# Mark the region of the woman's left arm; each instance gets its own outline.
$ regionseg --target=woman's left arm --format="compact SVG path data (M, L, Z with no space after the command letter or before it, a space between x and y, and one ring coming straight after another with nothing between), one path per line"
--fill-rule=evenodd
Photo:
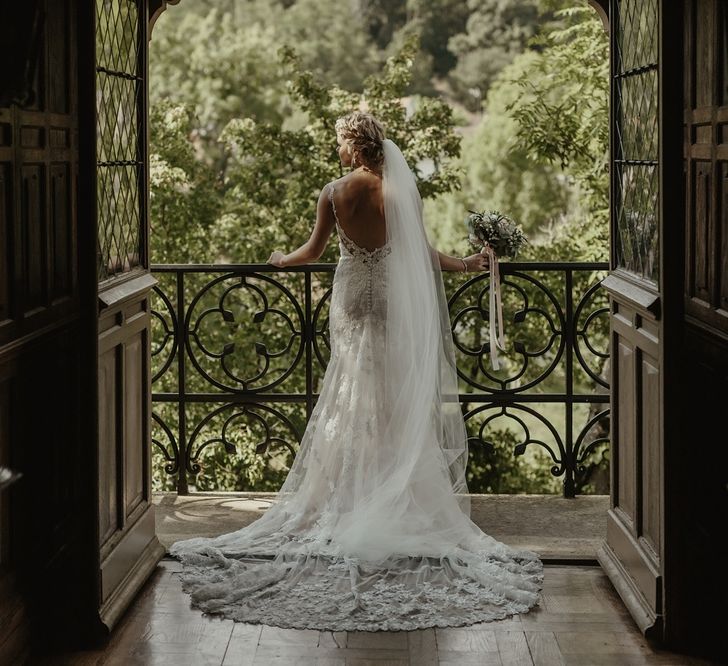
M451 256L441 252L430 246L432 252L436 253L438 257L441 270L446 271L473 272L489 269L489 260L487 256L480 253L476 253L462 258Z
M335 224L333 213L328 197L328 185L322 189L318 200L316 223L309 239L300 247L288 254L284 254L279 251L274 251L270 256L267 262L280 268L308 264L320 258L324 251Z

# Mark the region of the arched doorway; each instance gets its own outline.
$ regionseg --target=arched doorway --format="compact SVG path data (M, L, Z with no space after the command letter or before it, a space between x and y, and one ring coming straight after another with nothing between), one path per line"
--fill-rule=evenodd
M673 249L683 243L682 226L668 223L668 210L683 210L680 147L675 138L679 131L683 97L682 78L673 74L682 70L684 57L719 63L718 50L707 45L721 43L717 33L708 38L699 36L710 29L710 15L718 26L724 17L715 4L695 9L687 3L688 16L692 16L694 51L682 53L681 46L682 7L668 7L665 3L589 2L606 22L611 22L612 100L611 133L612 252L609 277L603 283L609 293L612 328L612 431L613 441L612 506L609 513L609 534L599 557L642 630L650 636L671 638L667 616L677 617L674 582L665 575L677 557L677 547L669 541L670 532L681 522L681 511L664 492L671 479L667 466L679 448L675 384L681 375L679 356L682 288L681 275L686 256ZM695 121L703 138L710 135L700 121ZM712 170L718 169L714 154Z
M644 475L644 469L658 469L665 459L660 455L665 443L659 427L664 417L660 387L664 379L663 313L657 305L663 298L660 268L664 255L658 251L663 239L661 228L662 184L660 166L663 120L658 99L669 88L659 75L661 64L660 15L669 16L657 3L614 2L609 8L605 3L591 2L602 18L611 17L612 33L612 238L611 275L603 282L610 294L614 349L619 352L612 367L614 381L612 394L614 451L609 536L600 558L644 632L661 634L664 536L664 501L659 484L661 474ZM126 259L116 262L120 273L134 273L134 257L146 257L146 238L126 235L123 240L130 241L133 249L126 249ZM150 3L151 24L172 3ZM148 290L152 283L142 276L139 288ZM139 187L140 206L144 217L144 195ZM624 329L625 312L633 330ZM148 258L139 262L148 267ZM145 168L141 159L138 169Z
M149 424L149 295L153 285L147 257L146 54L149 24L169 2L104 0L66 5L38 0L17 20L38 58L23 57L19 88L38 95L4 102L0 114L0 220L7 232L0 295L2 322L0 424L2 461L20 465L29 484L0 511L2 600L54 613L60 631L111 630L161 556L150 509ZM610 531L601 561L643 632L701 651L724 640L719 603L726 596L718 546L726 514L725 450L719 416L726 396L725 253L724 165L726 41L726 11L716 0L660 1L612 0L608 9L612 35L612 258L608 280L612 326L614 467ZM39 381L46 372L52 409L39 418ZM26 597L9 592L12 577L19 577L31 588ZM22 611L13 610L12 632L26 621ZM60 580L70 593L47 599ZM48 541L45 548L37 549L38 534ZM693 418L702 408L709 418Z

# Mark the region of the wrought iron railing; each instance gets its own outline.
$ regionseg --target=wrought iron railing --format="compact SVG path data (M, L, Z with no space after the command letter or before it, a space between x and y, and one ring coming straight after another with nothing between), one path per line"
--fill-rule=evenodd
M317 397L317 390L329 357L328 307L335 264L318 264L281 270L266 264L235 265L168 265L152 267L158 281L153 306L153 443L179 493L187 493L206 453L214 450L237 454L244 434L252 456L265 456L277 451L293 457ZM445 274L460 378L460 399L470 438L471 451L497 446L496 424L506 425L513 456L540 454L554 478L561 478L564 496L573 497L586 484L594 455L605 456L608 445L608 303L599 284L607 269L606 263L501 263L507 342L499 372L489 366L488 321L489 274Z

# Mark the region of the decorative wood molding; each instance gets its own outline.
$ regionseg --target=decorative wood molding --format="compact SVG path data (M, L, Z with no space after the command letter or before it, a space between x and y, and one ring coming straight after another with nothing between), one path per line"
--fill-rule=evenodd
M646 601L643 595L610 546L605 541L603 545L597 552L597 559L612 583L642 633L648 638L660 639L662 631L662 617L655 614Z
M99 293L99 308L106 309L117 306L122 303L133 299L143 293L148 291L157 284L157 280L149 273L145 272L131 279L126 280L122 283L105 290Z
M656 319L660 319L661 309L661 301L659 293L646 288L638 284L633 280L624 278L619 274L613 272L603 279L601 284L611 296L651 315Z
M144 585L166 552L165 548L154 535L143 552L138 558L133 568L121 583L116 587L115 591L103 605L100 610L100 620L110 632L126 610L133 602L137 594ZM153 516L154 509L149 509Z

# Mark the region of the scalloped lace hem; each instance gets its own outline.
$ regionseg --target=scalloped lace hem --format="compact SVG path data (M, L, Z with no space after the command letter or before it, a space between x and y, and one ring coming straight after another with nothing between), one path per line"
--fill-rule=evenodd
M456 627L504 619L513 615L526 613L540 601L543 582L543 564L538 560L500 562L486 557L482 559L483 569L473 573L478 580L455 573L463 565L443 558L437 567L419 567L409 570L377 570L366 572L361 578L350 560L326 558L331 564L310 558L302 562L257 561L225 558L216 548L203 553L180 553L175 556L183 563L182 589L190 595L191 606L203 612L240 622L295 629L312 629L326 631L407 631L436 627Z

